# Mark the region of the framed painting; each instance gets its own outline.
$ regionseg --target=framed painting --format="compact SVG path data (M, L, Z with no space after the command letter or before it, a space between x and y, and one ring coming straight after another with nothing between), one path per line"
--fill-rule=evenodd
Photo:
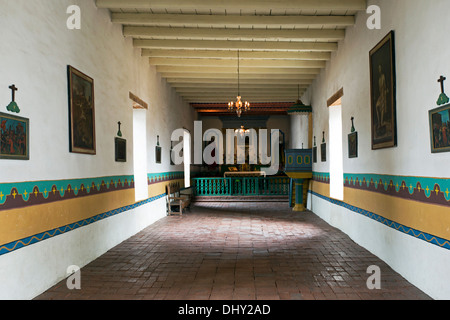
M161 148L162 147L158 146L156 147L155 148L155 160L157 164L161 164Z
M115 161L118 162L127 162L127 143L126 139L118 138L116 136L115 141Z
M68 65L69 102L69 118L70 140L70 152L95 155L96 151L95 113L94 84L94 80L88 76L72 67Z
M349 158L357 158L358 156L358 133L356 132L354 132L348 135L348 154Z
M321 160L322 162L326 162L327 161L326 148L326 143L322 143L321 146Z
M23 160L30 160L29 148L30 134L29 119L11 115L4 113L0 113L0 159Z
M431 153L450 152L450 104L446 105L429 111L430 133Z
M370 51L370 76L371 98L371 120L372 142L372 150L394 147L397 146L397 130L396 107L396 83L395 60L395 48L394 31L391 31L381 42Z
M313 163L317 163L317 147L315 147L317 146L313 147Z

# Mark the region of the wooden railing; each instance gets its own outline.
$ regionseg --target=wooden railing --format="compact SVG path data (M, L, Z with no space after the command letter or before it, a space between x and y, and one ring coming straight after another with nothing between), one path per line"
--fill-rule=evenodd
M194 191L196 196L288 196L289 194L290 179L287 177L231 177L227 178L197 178L193 179L193 183Z

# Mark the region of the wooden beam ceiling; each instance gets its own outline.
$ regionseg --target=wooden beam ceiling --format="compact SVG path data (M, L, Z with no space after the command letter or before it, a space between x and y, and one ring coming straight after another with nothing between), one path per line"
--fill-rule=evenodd
M354 26L355 16L359 11L365 11L367 6L366 0L203 0L96 0L96 7L110 9L112 23L123 25L123 35L132 39L135 47L141 49L142 56L149 59L149 64L188 102L201 114L225 114L228 101L235 100L239 88L243 99L259 105L258 112L282 112L286 107L285 103L293 103L304 92L330 60L333 52L337 50L338 44L345 36L346 28ZM284 104L279 108L274 107L275 103Z

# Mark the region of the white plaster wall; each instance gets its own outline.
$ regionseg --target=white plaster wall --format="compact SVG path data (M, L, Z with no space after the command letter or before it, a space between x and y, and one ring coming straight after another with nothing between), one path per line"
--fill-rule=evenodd
M270 130L274 129L274 130L278 129L282 131L285 135L286 148L290 147L289 146L290 140L292 139L291 128L291 124L290 117L286 115L287 116L281 115L273 115L268 118L267 124L268 134L270 134Z
M450 278L449 270L450 262L450 255L446 250L398 231L350 210L309 194L307 207L331 225L343 231L354 241L384 261L411 283L434 299L449 300L450 296L449 288Z
M306 150L309 146L309 115L290 115L290 126L291 130L290 135L291 136L290 141L289 148L294 149L302 149L302 145Z
M319 145L322 138L322 131L326 131L325 138L329 144L328 115L326 100L341 88L345 88L342 100L343 119L344 173L367 173L450 178L450 170L446 170L444 164L449 162L449 153L431 154L430 146L428 111L434 108L441 90L437 81L440 75L450 76L450 66L447 53L450 47L448 40L450 2L446 0L433 0L429 1L415 0L378 1L368 1L368 5L375 4L382 8L382 30L369 30L365 25L369 15L362 13L358 15L355 26L348 29L345 40L341 41L338 51L334 53L331 60L302 100L313 105L314 133ZM450 266L450 252L385 227L375 222L363 219L347 210L333 205L311 195L309 207L317 214L333 225L337 226L350 235L355 241L364 246L384 260L411 282L433 297L440 299L448 299L450 294L448 270ZM371 151L370 114L370 96L369 51L390 32L394 29L396 40L397 102L398 132L398 147L375 151ZM351 116L355 117L355 127L359 134L359 157L355 159L348 159L347 135L351 132ZM317 172L329 172L329 161L323 163L319 161L312 169Z
M146 58L141 57L140 50L133 48L131 39L123 38L121 26L111 24L109 11L97 9L93 0L0 0L0 73L0 109L3 113L11 100L10 84L15 84L19 89L15 98L21 110L20 116L29 118L31 135L30 148L31 159L27 161L0 161L0 183L12 182L69 179L124 175L133 175L133 111L129 93L131 91L149 104L147 115L148 172L153 173L173 171L183 171L183 166L169 166L170 133L175 129L185 127L191 130L196 114L159 75ZM165 215L166 211L164 200L160 200L136 209L0 257L0 299L28 299L40 293L66 276L66 268L72 264L82 266ZM69 153L67 65L71 65L93 78L95 86L97 156ZM122 121L122 132L128 143L127 163L116 163L114 159L114 138L117 132L117 121ZM69 16L66 12L69 5L78 5L81 9L81 30L68 30L65 24ZM158 165L154 164L154 151L157 133L161 136L164 164Z
M448 160L448 153L431 154L430 147L428 111L436 107L436 102L440 93L440 87L436 80L442 75L450 75L450 66L446 52L450 45L447 40L450 23L447 14L450 8L450 2L445 0L399 0L393 1L384 0L380 1L368 1L368 5L377 4L382 8L382 30L367 30L366 23L369 14L359 13L355 26L348 28L345 40L340 42L338 51L334 53L325 71L323 71L302 99L307 103L312 102L314 109L314 132L318 145L322 138L322 131L325 131L325 139L329 142L327 99L344 87L344 95L342 99L344 155L348 154L347 145L347 136L351 128L351 116L355 117L355 127L359 134L359 157L355 159L344 158L344 173L371 173L436 177L450 177L450 170L442 171L440 164ZM397 109L398 124L398 147L375 151L371 151L370 114L370 94L369 51L388 34L391 29L396 32ZM314 171L329 172L328 163L315 165Z
M137 208L56 237L49 239L0 257L0 300L27 300L32 299L44 292L52 286L67 278L67 267L74 265L82 268L109 250L165 216L166 199L162 198ZM83 288L83 274L81 270L81 288Z
M285 133L286 143L290 142L291 136L291 121L289 116L279 115L273 115L268 118L266 125L269 134L271 129L279 129ZM223 124L219 117L209 116L207 117L202 117L200 120L202 121L203 131L210 129L217 129L221 130L223 128ZM245 115L241 118L244 125L245 123Z

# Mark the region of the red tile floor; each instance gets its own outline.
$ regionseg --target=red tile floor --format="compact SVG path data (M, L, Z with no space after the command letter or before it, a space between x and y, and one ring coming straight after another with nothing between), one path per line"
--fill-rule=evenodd
M69 290L64 280L35 299L42 300L88 299L93 300L129 299L162 300L316 300L320 299L335 300L388 300L399 299L426 300L430 298L408 282L379 259L355 243L346 235L332 227L310 212L295 213L283 202L198 202L183 216L166 217L114 248L85 267L81 269L81 290ZM366 271L371 264L381 268L381 290L368 290L366 283L370 275Z

